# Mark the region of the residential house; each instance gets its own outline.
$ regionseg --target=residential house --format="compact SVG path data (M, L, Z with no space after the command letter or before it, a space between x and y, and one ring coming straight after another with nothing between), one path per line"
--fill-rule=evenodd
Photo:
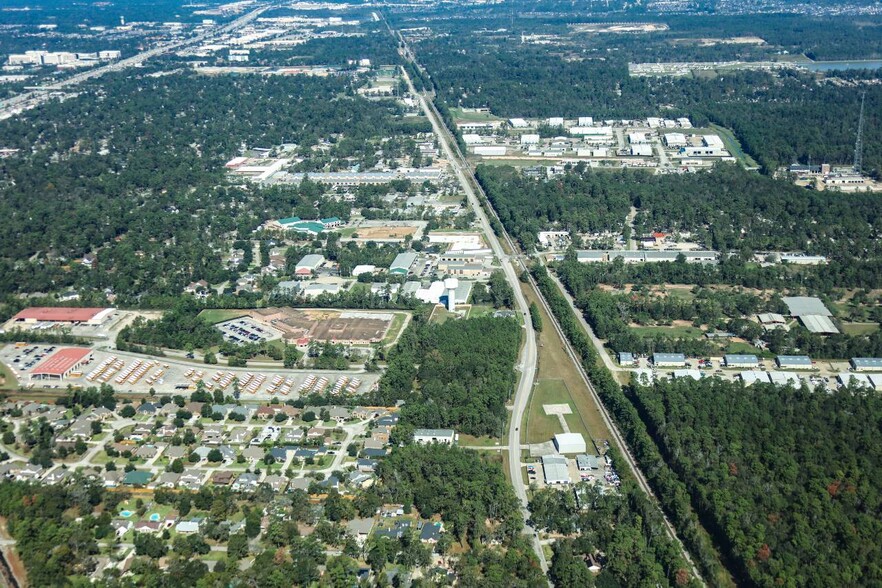
M257 488L259 480L258 475L251 473L241 473L232 486L232 490L239 492L253 492Z
M286 477L278 475L272 474L274 475L267 475L264 479L262 483L269 485L271 489L275 492L280 492L284 491L288 481Z

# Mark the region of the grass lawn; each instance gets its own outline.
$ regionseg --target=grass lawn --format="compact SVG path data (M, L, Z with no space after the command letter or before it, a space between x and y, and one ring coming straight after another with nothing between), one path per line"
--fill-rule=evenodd
M465 112L460 108L451 108L451 114L455 121L460 122L485 122L499 120L501 119L489 113L483 112Z
M556 415L546 415L543 406L545 404L568 404L572 407L572 401L565 383L561 380L539 380L535 387L527 410L526 443L538 443L548 441L557 433L564 433Z
M491 315L495 310L492 306L488 305L471 305L468 316L468 318L476 318L484 316Z
M459 440L458 444L462 446L493 447L499 446L500 447L504 447L504 440L494 437L486 436L476 437L461 433L459 435Z
M674 338L680 338L699 339L704 336L704 332L700 329L695 327L688 326L635 326L630 328L638 335L645 336L663 335Z
M458 316L453 313L448 312L442 305L437 305L433 310L430 316L429 322L438 324L442 324L451 318Z
M744 152L739 142L732 131L727 128L716 125L711 123L710 127L717 132L723 141L726 148L732 155L738 159L747 167L752 168L759 167L759 164L749 155Z
M19 385L18 381L7 366L1 363L0 364L0 389L17 389Z
M725 348L725 353L730 354L751 354L766 357L773 357L774 355L767 352L763 352L759 349L747 343L736 342L732 342Z
M611 439L611 435L608 430L597 406L590 395L576 367L564 350L563 343L557 333L551 326L551 320L539 303L531 289L522 285L522 291L526 297L528 302L535 301L539 306L544 328L539 335L539 358L538 379L560 380L564 382L572 400L574 409L581 417L582 421L593 439Z
M880 328L878 323L843 323L842 327L845 334L853 336L868 335L875 332Z
M406 313L400 313L396 312L393 316L393 319L387 332L381 343L382 346L387 346L393 344L397 339L400 334L408 316Z
M215 324L248 315L246 311L240 310L212 309L207 309L200 312L199 315L203 320L211 324Z

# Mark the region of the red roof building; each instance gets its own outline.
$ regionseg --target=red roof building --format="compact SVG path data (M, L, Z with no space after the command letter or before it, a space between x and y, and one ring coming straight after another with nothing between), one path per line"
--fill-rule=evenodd
M110 308L50 307L32 307L21 311L12 318L13 322L23 322L27 323L48 322L100 324L115 310Z
M83 348L62 348L40 363L31 373L31 378L42 379L64 379L70 375L70 373L80 368L91 360L92 356L92 350Z

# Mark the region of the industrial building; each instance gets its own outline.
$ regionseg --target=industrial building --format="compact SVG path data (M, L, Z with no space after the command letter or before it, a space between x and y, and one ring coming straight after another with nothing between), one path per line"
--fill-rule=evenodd
M726 354L723 359L724 361L724 366L728 368L755 368L759 367L759 360L756 355L746 354Z
M454 430L450 429L415 429L413 436L414 442L420 444L430 444L435 443L452 445L456 442L457 436Z
M571 481L568 468L567 459L561 456L550 455L542 457L542 461L545 483L548 485L554 485L569 484Z
M852 358L850 361L851 368L855 371L875 371L882 372L882 358Z
M687 141L685 135L681 133L670 133L664 135L663 138L664 142L667 147L678 148L687 146Z
M676 379L690 378L697 381L702 379L703 375L700 370L694 369L677 369L672 372L673 378Z
M576 455L576 463L579 471L585 471L598 470L602 469L602 464L600 456L584 454Z
M840 332L831 319L832 313L823 303L819 298L813 297L784 297L783 301L788 307L790 315L799 319L802 324L811 332L821 334L836 334Z
M748 386L758 383L770 383L771 381L768 372L758 371L742 371L739 375L743 383Z
M312 273L318 270L325 261L324 255L319 254L307 254L299 261L298 261L295 267L295 275L300 276L307 276L312 275Z
M652 362L657 367L685 367L686 363L686 358L684 354L680 353L654 353L652 357Z
M586 453L586 444L584 439L581 434L575 433L562 433L554 435L554 444L559 454L571 454Z
M83 348L62 348L57 351L40 363L31 373L31 379L48 379L61 380L65 379L91 361L92 357L92 350Z
M813 365L810 357L803 355L781 355L776 358L776 364L779 368L786 369L812 369Z
M624 365L631 366L636 362L635 358L631 352L618 352L618 361L620 365Z
M79 324L91 326L97 326L102 324L114 313L115 308L87 308L65 307L32 307L23 310L12 317L10 324L21 323L27 325L32 325L40 323Z
M651 157L653 154L652 146L648 144L632 144L630 147L630 156Z
M576 252L577 260L582 263L603 263L612 262L617 258L621 258L624 263L648 263L675 262L682 258L687 263L717 264L719 260L719 252L698 250L688 251L673 251L665 250L661 251L649 250L641 251L619 250L584 250Z
M400 275L407 275L410 271L417 259L417 253L413 252L403 252L396 256L389 268L390 273Z

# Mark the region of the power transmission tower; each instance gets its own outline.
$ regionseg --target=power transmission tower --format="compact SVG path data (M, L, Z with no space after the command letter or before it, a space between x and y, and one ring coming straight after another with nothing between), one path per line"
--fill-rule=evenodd
M864 113L865 91L862 96L858 127L855 147L854 160L854 172L860 174L862 166L862 135L864 119Z

